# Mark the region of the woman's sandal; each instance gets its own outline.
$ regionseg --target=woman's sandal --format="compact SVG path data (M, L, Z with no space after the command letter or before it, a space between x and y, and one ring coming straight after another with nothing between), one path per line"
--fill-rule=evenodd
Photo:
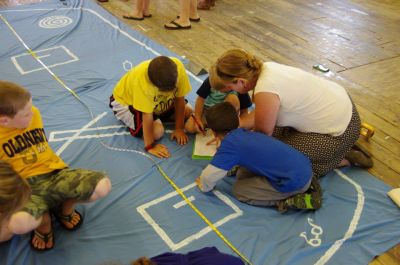
M73 210L72 214L66 215L61 214L61 212L55 213L55 216L58 222L67 230L72 231L77 230L81 226L83 222L83 218L81 214L76 210ZM71 222L75 214L79 215L80 218L78 223L72 227L72 228L66 225L66 223L70 223L72 224Z
M127 19L140 21L144 20L144 17L136 17L129 15L123 15L123 18Z
M191 25L185 26L180 25L180 24L175 21L170 21L169 23L164 25L165 28L171 30L183 30L190 29L191 27Z
M140 21L145 19L143 18L148 18L152 17L152 14L144 15L142 16L144 17L138 17L132 16L128 14L126 14L122 16L123 18L132 20L136 20Z
M40 252L47 251L53 249L55 240L53 229L48 233L42 234L44 233L41 233L35 229L31 232L30 245L33 250ZM33 239L35 236L41 239L45 244L45 248L39 248L33 244ZM46 248L47 243L50 241L51 239L53 242L53 243L52 247L48 248Z
M200 22L201 18L200 17L196 18L190 18L189 16L189 21L194 22ZM181 17L178 15L177 18L178 19Z

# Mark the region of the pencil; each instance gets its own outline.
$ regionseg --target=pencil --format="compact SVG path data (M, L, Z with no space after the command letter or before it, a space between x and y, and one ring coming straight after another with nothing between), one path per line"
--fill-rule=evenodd
M195 124L197 125L201 132L204 132L204 130L197 119L196 118L193 112L191 115L194 120Z

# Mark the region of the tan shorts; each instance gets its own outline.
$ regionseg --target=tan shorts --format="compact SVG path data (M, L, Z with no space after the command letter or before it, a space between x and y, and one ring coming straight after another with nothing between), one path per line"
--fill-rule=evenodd
M276 190L269 182L266 177L256 175L241 166L236 173L236 181L233 186L233 192L236 198L240 201L249 204L259 206L276 206L279 201L300 193L304 193L309 187L311 183L312 177L310 175L310 179L306 185L302 188L296 191L292 192L284 193Z

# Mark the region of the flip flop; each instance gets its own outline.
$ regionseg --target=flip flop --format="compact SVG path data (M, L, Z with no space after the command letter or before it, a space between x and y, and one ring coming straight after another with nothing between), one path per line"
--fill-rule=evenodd
M152 14L147 14L149 15L143 15L144 18L148 18L152 17Z
M200 22L201 18L199 17L195 19L196 18L190 18L189 16L189 20L192 22ZM178 14L177 18L179 19L180 17Z
M42 252L47 251L53 249L55 240L53 229L48 233L43 234L36 230L36 229L31 232L30 243L30 245L33 250L38 252ZM39 238L45 242L45 246L51 239L53 242L53 246L49 248L44 247L46 248L41 249L34 245L32 241L35 236Z
M169 23L164 25L165 28L171 30L181 30L190 29L191 27L191 25L185 26L183 26L178 23L174 21L170 21ZM175 26L168 25L171 24Z
M59 212L55 214L55 216L57 220L61 225L61 226L67 230L72 231L77 230L81 226L83 222L83 218L82 216L77 210L73 210L73 212L69 215L64 215ZM74 215L75 214L79 215L80 219L78 223L74 226L71 228L69 227L65 224L66 222L71 223Z
M200 17L195 19L194 18L190 18L188 19L192 22L200 22L201 18L200 20Z
M123 15L123 18L133 20L138 20L139 21L144 20L144 17L139 18L141 17L135 17L127 15Z

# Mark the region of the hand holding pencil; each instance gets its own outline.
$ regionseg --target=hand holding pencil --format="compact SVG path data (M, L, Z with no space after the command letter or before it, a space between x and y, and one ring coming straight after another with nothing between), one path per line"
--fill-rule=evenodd
M193 119L196 125L196 126L199 131L200 132L204 134L205 132L204 126L201 119L195 118L197 117L193 114L195 113L192 113L191 116Z

